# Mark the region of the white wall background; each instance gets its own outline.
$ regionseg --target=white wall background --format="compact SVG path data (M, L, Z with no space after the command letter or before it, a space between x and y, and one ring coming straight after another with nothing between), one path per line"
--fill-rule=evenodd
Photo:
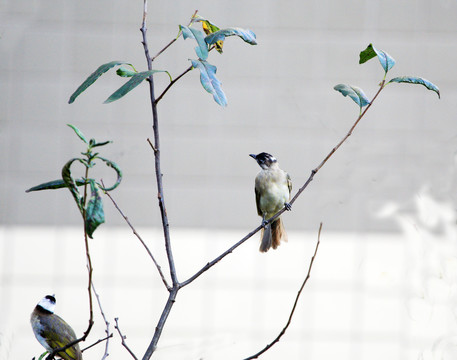
M195 10L222 27L238 26L255 30L260 45L252 47L235 38L226 40L223 57L211 52L209 61L215 64L230 105L222 110L200 86L197 72L191 72L170 91L159 106L162 135L162 153L166 198L181 278L198 268L259 224L254 204L253 179L259 168L247 155L268 150L292 176L296 190L349 128L357 115L357 106L331 89L337 82L358 85L371 97L383 75L377 60L358 66L358 54L371 42L397 59L390 76L421 75L441 87L442 99L420 86L389 85L349 140L316 177L285 219L291 242L266 256L257 253L257 239L252 239L228 259L182 292L163 338L157 359L242 358L262 348L282 327L313 250L319 221L324 221L323 245L294 322L284 340L264 358L306 358L378 359L455 358L455 226L456 72L457 3L453 1L249 1L158 1L149 3L149 41L153 54L170 41ZM151 151L145 139L153 134L146 85L114 104L101 104L123 81L108 73L71 105L66 104L71 93L99 64L117 59L129 61L142 71L145 67L140 31L142 1L15 1L0 2L0 247L0 358L31 358L41 353L28 325L29 312L44 294L56 292L59 313L81 332L86 327L85 269L77 210L65 190L26 194L26 188L58 177L63 163L84 149L65 123L77 125L88 137L114 141L102 153L122 166L125 176L121 187L113 194L130 220L144 232L159 259L163 254ZM97 286L110 318L119 317L133 348L142 355L164 302L165 293L145 255L111 205L105 201L107 220L93 240ZM168 69L175 77L189 65L188 58L194 57L193 43L180 40L156 61L155 69ZM116 338L111 354L113 359L127 357ZM158 90L166 85L166 76L156 76ZM94 330L94 340L104 335L100 326ZM100 349L84 356L96 359ZM100 171L106 182L111 173Z

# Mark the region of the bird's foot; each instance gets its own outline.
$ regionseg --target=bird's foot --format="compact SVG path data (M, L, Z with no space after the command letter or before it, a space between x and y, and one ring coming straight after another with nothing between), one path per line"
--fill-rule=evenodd
M262 226L264 228L268 225L268 221L264 219L262 219L261 227Z
M286 202L285 204L284 202L284 206L287 211L290 211L292 209L292 205L291 204Z

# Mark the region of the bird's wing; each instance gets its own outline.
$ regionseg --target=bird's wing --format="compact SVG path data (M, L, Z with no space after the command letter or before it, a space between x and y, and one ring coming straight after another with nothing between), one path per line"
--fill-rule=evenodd
M286 174L287 182L289 190L289 195L291 194L292 190L292 183L290 175L287 172Z
M263 214L260 208L260 193L256 186L255 188L256 202L257 211L259 216L263 216Z
M47 341L47 342L52 349L56 349L64 346L72 341L76 340L76 336L74 332L70 326L61 318L56 315L53 323L46 322L43 330L42 335ZM81 352L78 344L77 344L65 350L65 352L59 352L58 356L66 360L81 360L82 358Z

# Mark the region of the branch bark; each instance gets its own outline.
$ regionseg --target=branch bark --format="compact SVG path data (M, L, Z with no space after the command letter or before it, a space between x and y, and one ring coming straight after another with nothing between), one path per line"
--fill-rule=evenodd
M122 345L129 353L135 360L139 360L138 359L136 356L128 346L125 341L126 337L126 336L123 335L119 327L118 322L118 318L115 318L115 328L118 332L120 337L121 337L121 343Z

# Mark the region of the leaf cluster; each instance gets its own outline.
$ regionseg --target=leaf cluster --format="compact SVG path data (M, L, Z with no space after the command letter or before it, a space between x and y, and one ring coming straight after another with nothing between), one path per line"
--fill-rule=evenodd
M87 234L91 239L94 232L98 226L105 222L104 212L102 199L100 195L100 191L106 192L114 190L120 183L122 179L122 172L118 165L112 161L100 156L98 152L93 152L93 148L104 146L112 142L110 141L98 142L94 139L88 140L82 132L75 125L67 124L84 143L87 147L86 151L81 153L85 157L76 157L69 160L63 167L61 171L61 179L54 180L40 184L25 191L28 192L47 190L53 190L63 188L68 188L72 195L79 210L83 218ZM89 170L95 166L97 158L106 164L105 165L111 168L116 172L117 178L114 184L107 189L94 179L88 177ZM80 163L86 168L85 176L79 179L72 178L71 167L76 161ZM84 193L82 196L79 190L79 186L84 186ZM90 196L87 198L87 186L90 185Z
M214 49L221 54L223 53L223 45L226 37L233 36L237 36L250 45L257 45L256 36L253 31L236 27L230 27L221 29L210 21L198 15L194 15L191 19L189 26L179 25L179 31L177 36L173 41L178 39L182 35L183 39L193 39L198 44L194 49L198 59L189 59L192 65L190 69L198 69L200 72L200 81L202 86L208 93L212 94L214 99L220 106L227 106L227 98L221 87L221 83L216 76L217 67L207 61L210 51ZM132 64L124 61L112 61L98 67L76 90L71 96L69 100L70 104L74 102L79 95L95 82L98 78L109 70L117 66L121 66L116 70L116 74L121 77L131 78L106 99L104 103L110 103L120 99L135 88L145 80L154 74L161 72L165 73L169 76L170 86L180 77L174 80L169 72L165 70L153 70L138 72ZM203 31L194 27L195 23L201 23ZM127 65L129 68L120 65ZM157 56L163 52L161 51Z
M395 60L385 51L376 49L372 44L369 44L366 49L360 52L359 59L359 64L363 64L373 58L377 57L384 71L384 78L382 84L382 88L390 83L400 83L419 84L424 86L428 89L437 93L438 97L440 97L440 92L437 86L422 77L404 76L393 78L385 83L385 79L389 70L396 64ZM340 92L344 96L348 96L359 106L361 114L363 108L371 103L370 99L366 96L363 90L358 87L344 84L339 84L334 87L335 90Z

